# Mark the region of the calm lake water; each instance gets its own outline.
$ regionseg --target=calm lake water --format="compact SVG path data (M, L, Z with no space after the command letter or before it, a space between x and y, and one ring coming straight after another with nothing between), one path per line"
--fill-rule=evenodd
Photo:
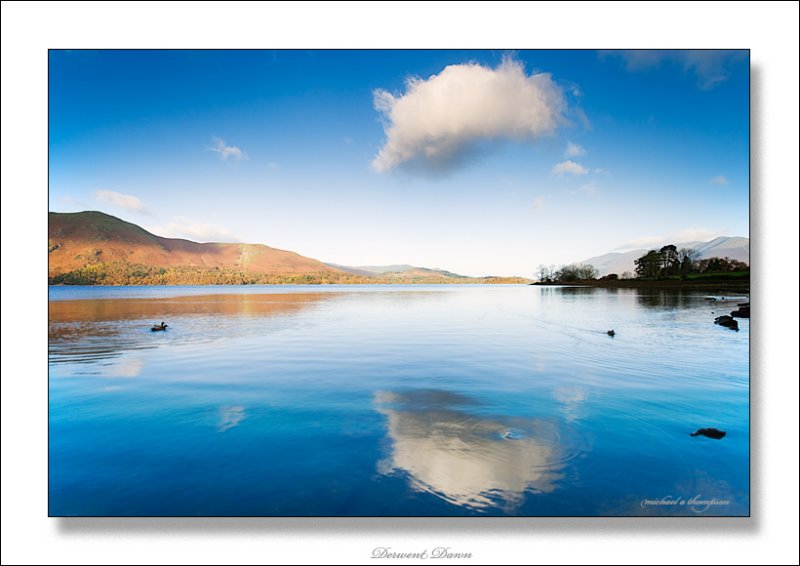
M417 286L55 287L49 289L49 502L51 515L740 515L749 514L749 319L740 320L739 333L713 324L714 317L734 309L736 301L709 303L703 293L652 290L461 285ZM716 427L728 433L721 441L688 434L701 427ZM163 320L170 326L165 332L150 332L150 326Z

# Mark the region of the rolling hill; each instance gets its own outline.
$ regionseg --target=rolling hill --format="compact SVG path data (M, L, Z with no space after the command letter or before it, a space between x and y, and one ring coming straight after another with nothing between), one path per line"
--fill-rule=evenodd
M288 251L273 248L260 244L220 243L199 243L182 239L166 238L155 235L138 226L102 212L89 211L74 213L49 213L48 245L50 277L78 270L94 264L117 264L121 262L159 268L191 268L234 271L250 274L278 274L341 273L341 271L316 260Z
M528 281L517 277L490 277L475 278L455 274L448 271L403 265L353 268L326 263L291 252L259 244L231 243L202 243L158 236L134 224L101 212L86 211L75 213L49 213L48 234L48 279L50 284L103 285L245 284L388 283L523 283Z
M421 267L405 264L381 266L356 266L354 267L335 264L326 264L346 272L354 274L370 276L378 276L386 278L405 278L409 277L420 278L430 277L431 278L461 278L466 279L470 277L438 268L429 268Z

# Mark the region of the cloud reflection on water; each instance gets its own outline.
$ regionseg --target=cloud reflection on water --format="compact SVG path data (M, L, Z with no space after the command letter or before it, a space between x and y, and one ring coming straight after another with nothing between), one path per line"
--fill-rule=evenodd
M132 378L137 377L140 375L145 364L144 359L135 357L133 358L123 358L120 362L113 365L105 375L109 377Z
M219 419L218 432L224 432L235 427L246 418L245 407L241 406L222 406L219 410Z
M404 392L378 392L375 396L377 410L387 418L387 434L391 442L390 454L379 464L379 472L389 474L401 470L408 474L413 489L433 494L456 505L479 509L501 506L512 508L521 503L525 492L550 492L556 489L565 460L557 426L551 420L522 417L488 417L469 410L477 407L477 402L465 396L441 390L415 390Z

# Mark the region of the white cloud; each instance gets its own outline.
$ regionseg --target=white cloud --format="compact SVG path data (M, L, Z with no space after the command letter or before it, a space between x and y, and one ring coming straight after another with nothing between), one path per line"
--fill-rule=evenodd
M580 156L585 155L586 152L584 148L578 144L573 143L568 141L567 146L565 152L565 157L576 157Z
M590 171L578 163L571 160L566 160L555 165L552 169L552 173L558 175L568 174L577 175L585 175Z
M156 235L172 238L181 238L201 242L239 242L233 233L222 225L198 222L182 216L179 216L172 219L173 220L164 226L152 227L146 229Z
M667 239L675 241L671 241L667 243L682 243L696 241L708 241L721 235L719 230L713 230L706 228L700 227L698 228L688 228L676 233L670 235Z
M237 146L227 146L222 138L215 137L213 140L214 145L208 149L220 154L220 159L227 160L229 157L235 160L243 160L248 158L246 154Z
M95 198L101 202L110 204L118 208L133 212L146 213L148 212L146 205L137 197L109 190L99 190L95 192Z
M451 65L426 79L411 78L406 81L405 94L393 94L380 88L373 92L374 106L385 119L386 142L371 163L377 172L388 172L401 165L413 162L432 170L447 170L458 164L479 141L504 139L531 140L553 133L565 120L566 102L562 91L547 73L528 75L520 62L508 57L495 69L472 63Z
M693 242L707 242L719 236L721 232L700 227L698 228L688 228L672 234L659 236L646 236L629 241L615 248L615 251L645 248L654 248L669 244L681 244Z
M576 195L574 194L579 194L587 196L593 196L597 191L597 186L594 180L589 182L585 183L578 188L573 190L567 190L566 193Z
M728 180L725 176L721 175L717 175L709 180L712 184L720 185L724 185L728 184Z
M648 248L652 246L660 245L664 245L665 239L663 236L642 236L644 237L637 238L624 243L613 250L615 251L644 248Z
M622 50L620 51L606 51L600 52L601 58L610 57L617 57L623 60L625 68L630 71L639 71L658 67L664 63L676 65L682 68L686 72L694 74L699 88L703 90L709 90L728 79L732 71L731 67L740 62L747 61L747 52L743 50Z
M536 198L531 202L530 209L532 213L542 208L546 205L547 201L552 198L552 194L546 194L542 196Z

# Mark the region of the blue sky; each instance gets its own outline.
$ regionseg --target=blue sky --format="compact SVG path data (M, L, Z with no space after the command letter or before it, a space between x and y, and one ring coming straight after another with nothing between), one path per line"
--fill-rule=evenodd
M471 275L532 275L537 265L567 263L611 251L664 243L749 235L749 187L748 56L746 52L605 52L579 51L51 51L49 57L49 186L51 211L103 210L162 235L205 241L257 242L345 265L409 264L443 268Z

